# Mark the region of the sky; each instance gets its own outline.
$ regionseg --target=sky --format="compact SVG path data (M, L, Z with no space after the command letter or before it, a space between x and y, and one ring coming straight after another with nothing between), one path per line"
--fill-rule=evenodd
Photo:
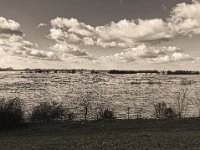
M199 0L0 0L0 67L12 67L17 69L32 68L84 69L124 69L128 70L137 69L180 70L180 69L193 70L200 70L200 2Z

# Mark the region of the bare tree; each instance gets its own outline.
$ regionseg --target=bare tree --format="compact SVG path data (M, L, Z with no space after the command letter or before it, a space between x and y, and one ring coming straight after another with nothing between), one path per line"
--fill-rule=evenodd
M89 114L89 109L91 109L92 105L91 104L93 97L92 98L92 93L87 92L86 96L81 99L80 107L81 105L83 108L84 120L87 120L88 112Z
M187 99L188 89L182 89L177 92L175 92L176 96L176 105L178 116L178 118L182 118L184 113L188 110L187 109L188 104Z
M198 111L198 115L200 118L200 91L197 91L197 89L194 93L194 98L193 96L190 100L190 104L194 106Z
M155 118L161 119L165 118L165 112L167 108L167 104L164 102L160 102L162 103L158 103L154 104L154 110L155 108L154 113Z

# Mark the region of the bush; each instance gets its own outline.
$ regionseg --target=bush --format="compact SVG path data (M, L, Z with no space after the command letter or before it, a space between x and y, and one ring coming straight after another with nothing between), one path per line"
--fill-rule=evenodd
M65 110L62 104L63 103L59 103L54 101L52 102L43 102L41 103L33 109L33 110L31 118L32 121L44 121L42 122L46 123L56 120L63 120L61 119L66 118Z
M67 113L67 120L69 121L73 121L75 117L74 113Z
M155 118L156 118L160 119L165 118L165 111L167 108L166 103L164 102L160 103L158 103L154 105L154 114Z
M177 114L174 109L173 109L170 107L165 110L165 115L164 113L165 118L169 119L172 118L170 119L177 118L178 115Z
M0 106L0 127L2 128L6 128L15 127L24 121L24 117L23 106L22 100L18 98L13 98L15 99L11 99L7 101L5 99L1 99Z
M101 112L100 113L99 115L101 120L106 120L115 119L113 111L112 111L108 109L105 110Z
M154 105L154 114L155 118L160 119L169 119L176 118L177 116L176 112L175 111L175 110L170 107L167 107L166 103L164 102L160 103L158 103Z

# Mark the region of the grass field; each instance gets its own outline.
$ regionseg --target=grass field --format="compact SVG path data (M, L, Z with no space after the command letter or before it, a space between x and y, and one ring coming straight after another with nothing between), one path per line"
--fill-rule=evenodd
M85 122L60 123L42 124L34 124L23 127L17 128L19 129L5 130L0 132L0 149L3 150L99 150L97 149L106 150L174 150L174 149L179 150L192 149L190 150L200 149L200 119L169 120L147 120L123 120L103 121L99 122L95 121Z

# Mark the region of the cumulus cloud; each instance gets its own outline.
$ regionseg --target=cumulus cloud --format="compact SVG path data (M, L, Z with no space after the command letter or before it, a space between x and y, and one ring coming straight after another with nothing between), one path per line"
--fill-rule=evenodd
M8 20L2 17L0 17L0 33L1 37L3 35L16 35L23 36L23 34L20 30L20 24L12 20Z
M144 20L140 19L136 20L122 20L116 23L112 22L103 26L93 27L77 20L77 19L73 18L69 19L65 18L57 18L52 20L51 19L51 24L52 28L50 30L49 37L56 41L65 41L70 44L75 44L95 46L108 47L130 47L142 42L168 38L172 35L168 34L167 25L163 20L159 19Z
M20 24L12 20L8 20L2 17L0 17L0 28L3 29L18 30L19 30L20 26Z
M125 48L137 45L139 43L152 42L150 41L163 40L170 39L173 35L170 31L168 24L161 19L141 20L143 19L133 20L127 20L125 19L118 22L112 22L103 26L93 27L84 23L80 22L76 19L72 18L71 19L63 18L56 18L51 21L51 27L49 37L56 41L65 41L70 44L77 44L91 46L98 46L106 48L107 47L118 47Z
M49 52L42 50L37 49L37 44L34 44L24 39L24 35L21 31L20 28L20 24L12 20L8 20L2 17L0 17L0 50L3 51L9 55L15 56L26 57L36 58L41 59L56 60L60 59L52 52Z
M94 57L85 50L80 49L78 46L70 44L65 43L65 42L62 43L57 43L50 47L50 49L57 52L58 53L60 53L61 57L65 59L66 58L71 57L75 57L75 58L79 57L80 58L92 60L96 58Z
M24 57L28 57L42 59L55 60L59 60L58 56L52 52L44 51L45 50L41 50L34 48L37 46L32 43L23 39L23 37L18 37L20 36L13 35L6 39L1 39L0 37L0 43L1 49L5 52L10 55Z
M140 45L133 48L129 48L124 50L120 53L117 53L111 56L104 56L100 58L101 61L105 61L122 62L126 63L129 62L144 61L148 63L164 63L182 61L190 61L195 59L193 58L187 54L181 53L181 50L179 49L180 48L168 46L170 47L163 46L161 47L149 47L143 44Z
M80 58L88 60L91 60L95 58L92 56L84 50L80 49L79 46L62 42L57 43L50 47L50 50L46 51L38 48L38 45L26 40L25 39L25 35L21 32L20 28L20 24L12 20L8 20L2 17L0 17L0 50L11 56L15 56L27 58L31 58L44 60L48 60L63 61L69 58L71 59L72 58L76 59ZM76 34L70 34L68 38L72 41L77 41L77 38ZM58 35L59 38L59 31L56 31L54 36ZM37 26L40 27L44 26L46 25L42 23ZM73 20L71 23L73 24Z
M174 61L188 61L193 60L195 59L190 56L191 55L180 53L181 52L177 53L178 52L174 53L173 52L172 59Z
M193 3L192 4L188 4L184 3L179 4L172 10L170 18L168 18L168 25L173 32L177 35L185 35L200 34L200 2L198 1L193 1Z
M195 0L190 4L182 3L173 8L169 17L165 20L157 18L151 19L135 19L129 20L125 19L117 22L112 21L107 24L100 26L96 26L96 27L89 25L74 18L56 18L51 20L51 26L48 37L55 42L50 46L48 51L42 50L37 47L37 45L29 41L25 40L25 36L20 29L20 24L12 20L10 20L0 17L0 50L11 56L16 56L32 58L36 58L42 60L62 60L66 62L80 62L86 61L91 62L95 61L98 62L102 61L107 62L126 62L124 63L133 62L138 62L143 61L149 63L164 63L186 61L197 60L194 58L181 52L179 48L171 46L161 46L157 47L151 45L157 42L161 42L167 40L172 40L175 38L185 36L191 37L200 34L200 1ZM109 56L104 56L98 59L94 57L85 50L87 47L94 47L92 46L103 48L114 47L121 48L122 52ZM48 24L40 23L37 28L45 27ZM162 7L163 11L167 9L163 4ZM82 47L86 48L82 49Z
M134 20L136 19L128 20L124 19L117 22L111 22L102 26L98 26L94 27L85 23L81 22L74 18L69 19L67 18L56 18L51 20L51 24L52 28L50 30L49 37L57 41L65 41L70 44L75 44L91 46L110 47L117 47L124 48L133 47L139 44L144 43L159 42L165 40L171 40L174 38L181 36L187 36L185 35L191 36L194 34L200 34L200 1L194 1L190 4L182 3L173 8L170 14L170 17L165 20L157 18L153 19L140 19ZM167 9L163 4L161 7Z
M64 52L63 55L72 56L82 56L86 57L90 56L86 51L82 51L79 47L88 46L95 46L104 48L115 47L123 49L121 53L117 53L111 56L103 56L96 61L131 62L140 61L145 61L151 63L163 63L194 60L196 58L193 58L187 54L182 53L180 49L176 47L170 46L169 47L163 46L158 47L152 46L146 46L148 45L152 45L156 43L168 40L172 40L179 37L189 37L200 34L200 1L195 0L191 4L181 3L176 5L172 10L169 17L165 20L157 18L151 19L135 19L129 20L125 19L117 22L111 22L107 24L100 26L94 27L78 20L74 18L69 19L67 18L56 18L51 20L51 28L48 37L56 42L56 43L51 49ZM163 4L161 8L166 11L167 7Z

